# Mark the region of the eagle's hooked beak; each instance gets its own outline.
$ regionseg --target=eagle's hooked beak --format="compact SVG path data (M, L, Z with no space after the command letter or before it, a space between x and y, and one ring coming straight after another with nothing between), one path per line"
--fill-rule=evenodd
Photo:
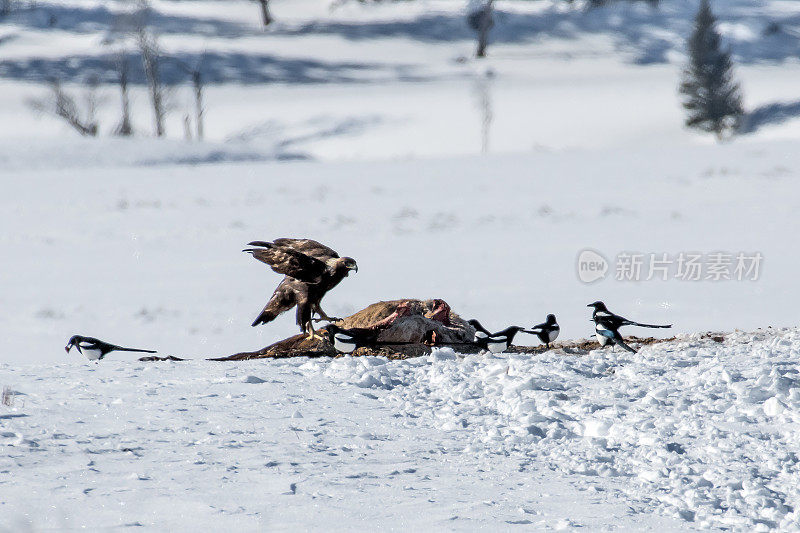
M69 344L65 346L65 350L68 354L73 345L71 344Z

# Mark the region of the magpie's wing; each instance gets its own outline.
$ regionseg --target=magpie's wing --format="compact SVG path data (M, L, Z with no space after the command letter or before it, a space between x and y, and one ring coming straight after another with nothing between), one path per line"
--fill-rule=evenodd
M338 253L332 249L316 241L309 239L278 238L274 240L273 244L279 247L296 251L317 259L321 261L326 262L331 259L339 258Z
M615 330L622 326L631 324L632 323L623 317L617 315L609 314L603 314L597 313L593 319L595 323L603 326L607 329L611 330Z
M630 324L630 321L623 317L607 311L595 311L592 318L596 322L600 322L612 329L615 329L622 326Z
M327 269L327 264L319 259L298 251L261 241L255 241L248 244L259 248L247 248L242 251L248 253L258 260L270 266L274 271L307 283L318 283Z

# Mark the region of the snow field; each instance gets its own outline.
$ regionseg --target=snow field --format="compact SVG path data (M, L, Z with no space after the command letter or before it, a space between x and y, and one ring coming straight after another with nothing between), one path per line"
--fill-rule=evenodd
M305 372L320 372L332 379L367 388L382 388L391 392L384 399L406 416L428 418L443 431L466 433L464 454L486 453L524 457L532 463L545 463L566 476L577 474L592 479L621 479L626 496L648 509L691 522L702 528L730 527L737 531L794 530L799 528L800 474L796 445L800 428L800 331L790 330L730 333L722 343L696 335L684 336L675 341L644 347L635 355L609 350L592 352L582 357L552 351L538 358L517 354L460 356L449 349L438 349L426 360L391 362L378 358L343 358L330 361L310 361L299 368Z
M107 137L119 117L117 88L109 77L100 85L102 138L81 139L58 119L34 115L24 102L47 92L42 82L55 71L77 95L88 71L106 68L117 47L107 30L126 3L101 0L38 0L42 8L5 18L0 29L0 123L0 182L7 193L0 198L0 385L11 389L10 405L0 405L0 530L139 528L152 531L354 529L464 530L575 529L602 531L715 529L798 530L798 329L729 333L722 344L690 332L796 326L798 174L798 3L754 0L715 2L721 30L736 59L753 131L725 145L684 129L676 90L694 2L665 0L657 13L642 3L586 11L561 1L497 2L499 11L487 62L466 61L475 46L460 1L349 2L332 11L328 0L274 0L275 27L261 30L254 1L153 1L154 26L168 55L191 63L206 52L206 142L183 142L181 121L192 102L184 74L168 63L164 77L181 83L170 97L169 140L152 139L146 91L139 78L130 89L137 137L127 140ZM441 296L466 318L477 317L494 330L519 321L529 326L556 312L566 340L592 335L585 303L601 298L630 319L674 323L678 341L644 347L637 355L605 350L578 357L569 354L466 356L439 349L428 358L392 362L379 358L222 363L143 364L122 353L95 365L63 352L64 341L75 332L195 358L255 349L297 332L291 312L266 328L248 327L280 277L238 252L246 241L308 235L358 259L361 269L324 300L327 312L343 316L379 299ZM619 252L763 252L762 278L753 283L614 282L579 284L573 267L577 252L587 246L612 258ZM772 22L782 31L763 35Z
M456 381L451 353L439 351L432 362L421 359L390 364L377 358L308 361L304 359L241 362L130 363L104 359L103 364L0 365L0 376L13 392L11 406L0 406L0 531L135 528L145 531L196 531L200 528L277 531L378 529L518 531L521 526L559 530L583 527L596 531L633 530L686 531L685 521L657 515L624 497L613 478L599 488L542 467L517 452L496 454L477 440L474 427L446 414L451 401L435 397L443 374ZM403 384L391 375L408 378L418 374L418 383L408 382L409 392L425 385L424 371L435 377L428 382L427 409L416 403L415 413L398 408ZM479 453L464 453L473 446ZM495 409L488 404L483 415Z

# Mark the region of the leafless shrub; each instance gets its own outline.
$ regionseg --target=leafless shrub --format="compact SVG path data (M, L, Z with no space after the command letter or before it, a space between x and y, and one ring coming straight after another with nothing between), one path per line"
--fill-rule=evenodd
M63 119L83 136L96 136L98 131L98 124L96 118L96 113L98 104L97 91L99 83L97 77L92 76L87 83L82 106L77 103L75 98L64 90L59 79L53 78L50 82L50 95L44 98L28 100L28 105L36 111L52 114Z
M202 140L204 136L204 126L203 121L204 115L203 92L204 87L201 67L204 57L202 56L195 66L188 65L184 62L178 61L178 63L191 77L194 96L194 108L196 132L196 138Z
M149 94L153 111L155 130L156 136L161 137L165 135L165 120L167 112L166 103L166 90L161 78L161 66L163 59L163 54L159 44L158 37L149 27L150 6L147 0L137 0L137 8L135 12L125 23L129 28L141 56L144 70L148 85Z
M157 38L154 34L150 33L146 27L140 27L136 35L137 44L141 53L145 74L147 79L154 119L156 136L161 137L165 135L165 128L164 124L166 115L165 100L165 90L160 75L161 59L162 57Z

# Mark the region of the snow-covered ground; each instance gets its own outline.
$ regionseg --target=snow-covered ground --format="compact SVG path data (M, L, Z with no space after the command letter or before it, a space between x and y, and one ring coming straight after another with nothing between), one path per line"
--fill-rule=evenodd
M714 3L745 94L748 133L725 145L684 129L676 90L695 1L663 0L657 12L642 2L586 11L579 3L499 1L488 60L476 63L462 2L428 1L376 3L272 0L275 25L261 30L255 1L153 1L152 24L168 57L163 76L172 86L166 139L154 140L137 56L117 32L131 3L113 0L42 0L0 21L0 235L0 384L16 392L10 406L0 405L0 529L100 529L139 524L153 530L354 528L493 529L683 530L704 527L798 529L797 429L798 395L797 229L800 121L800 4L785 1L735 0ZM592 335L586 303L599 299L629 318L673 324L678 340L646 347L636 356L603 350L580 357L558 352L537 356L460 357L445 349L426 359L392 362L376 358L218 363L144 364L117 353L95 366L62 348L75 333L195 359L257 349L297 331L292 312L266 327L249 327L280 278L239 250L249 241L283 236L313 237L358 260L359 269L324 300L327 313L343 316L379 299L440 297L466 318L477 317L491 328L534 324L555 312L568 340ZM756 281L616 281L613 262L620 253L676 254L760 253L764 260ZM46 77L57 74L75 95L91 73L100 75L100 138L83 140L58 120L33 113L25 101L46 95ZM194 65L202 56L206 81L206 141L183 141L183 117L192 104L188 80L175 59ZM108 67L121 48L131 53L135 138L109 137L119 119L118 94ZM577 276L576 260L583 249L596 250L613 263L606 280L584 285ZM700 331L735 331L721 343L699 336Z
M7 529L108 529L121 526L190 531L199 527L248 529L318 529L511 530L516 528L661 531L725 527L740 531L799 527L797 438L800 419L800 331L792 329L730 335L722 343L693 336L644 348L637 355L599 350L580 357L553 351L539 358L512 354L461 357L446 348L424 358L390 362L377 357L239 362L130 363L118 362L0 366L3 379L14 384L13 406L1 414L0 521Z

